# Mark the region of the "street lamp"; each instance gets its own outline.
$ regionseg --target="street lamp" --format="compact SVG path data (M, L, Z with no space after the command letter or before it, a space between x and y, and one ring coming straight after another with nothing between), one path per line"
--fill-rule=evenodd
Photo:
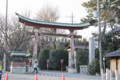
M6 0L6 13L5 26L5 39L4 37L5 41L5 51L7 47L6 41L7 43L7 22L8 10L8 0ZM6 53L4 51L4 68L3 68L5 72L6 70Z

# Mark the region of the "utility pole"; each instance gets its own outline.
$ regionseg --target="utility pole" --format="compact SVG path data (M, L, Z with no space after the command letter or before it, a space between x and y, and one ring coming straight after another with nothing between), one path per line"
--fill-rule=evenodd
M72 15L67 17L71 18L71 22L73 25L74 21L74 16L72 11Z
M7 43L6 45L7 39L7 23L8 11L8 0L6 0L6 13L5 26L5 51L7 48ZM6 71L6 52L4 52L4 71Z
M73 13L72 11L71 21L73 25L73 21L74 15L73 17Z
M103 68L102 64L103 66L102 61L102 52L101 39L101 25L100 12L100 0L97 0L97 4L98 16L98 20L99 32L99 53L100 65L100 72L102 68L103 70Z

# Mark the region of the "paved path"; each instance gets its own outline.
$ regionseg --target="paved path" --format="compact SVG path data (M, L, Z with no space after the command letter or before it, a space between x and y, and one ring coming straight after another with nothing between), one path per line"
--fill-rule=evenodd
M62 80L62 77L64 73L65 79L66 80L100 80L100 76L94 76L84 75L76 74L72 74L65 72L51 71L39 71L38 76L38 80ZM35 80L35 78L36 74L32 73L20 74L12 74L8 72L8 74L9 80ZM4 78L6 77L6 73L3 74Z

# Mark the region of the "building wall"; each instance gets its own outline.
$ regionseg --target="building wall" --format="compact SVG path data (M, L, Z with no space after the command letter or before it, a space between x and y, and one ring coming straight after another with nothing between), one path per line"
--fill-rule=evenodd
M114 75L116 68L116 59L111 59L110 63L110 67L112 71L113 75ZM118 64L117 62L118 66L118 72L120 76L120 59L118 59Z
M118 59L118 70L120 76L120 59Z
M110 62L110 67L112 71L112 74L115 75L116 65L116 59L111 59Z

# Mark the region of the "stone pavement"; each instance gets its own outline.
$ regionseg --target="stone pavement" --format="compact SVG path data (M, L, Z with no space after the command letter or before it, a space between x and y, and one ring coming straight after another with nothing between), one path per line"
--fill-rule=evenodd
M82 75L78 73L76 74L71 74L67 72L53 71L39 71L38 76L38 80L62 80L62 77L64 73L65 79L66 80L100 80L100 76L96 76ZM9 80L35 80L35 78L36 74L34 73L19 74L12 74L8 72L8 74ZM6 71L3 75L4 78L6 77L6 73L7 73ZM2 79L4 80L6 79Z

